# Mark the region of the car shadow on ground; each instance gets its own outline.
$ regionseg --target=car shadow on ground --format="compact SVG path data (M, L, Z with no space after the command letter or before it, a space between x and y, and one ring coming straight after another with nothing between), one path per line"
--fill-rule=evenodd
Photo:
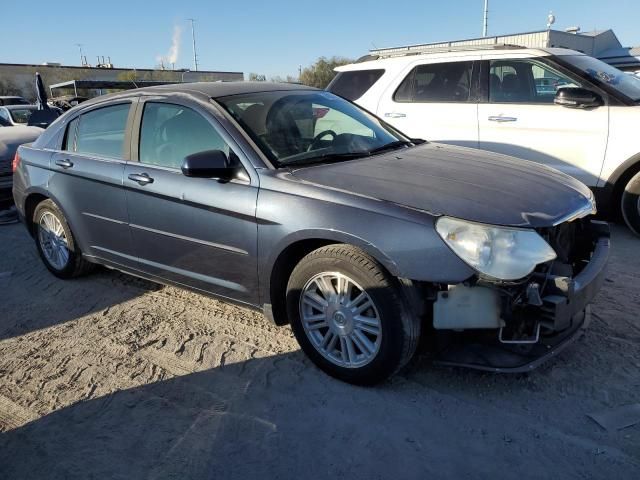
M99 267L89 276L66 281L57 278L48 271L39 257L33 240L20 223L0 227L0 239L3 245L11 245L11 255L0 256L0 287L2 302L0 320L0 340L23 335L29 332L64 323L89 314L104 311L114 305L122 304L146 293L158 290L163 287L151 282Z
M412 373L376 388L354 387L329 378L311 366L299 351L240 362L115 392L68 406L0 436L0 478L12 479L135 478L240 479L263 478L418 478L543 478L552 470L564 479L616 474L625 479L640 465L634 458L612 447L613 455L593 459L594 448L606 449L611 439L602 439L595 425L588 424L589 435L582 436L540 417L539 412L522 412L518 394L509 409L489 405L496 400L490 389L479 392L480 400L460 392L456 386L469 377L451 370L431 373L432 386L415 384ZM511 390L522 387L517 382L507 381Z

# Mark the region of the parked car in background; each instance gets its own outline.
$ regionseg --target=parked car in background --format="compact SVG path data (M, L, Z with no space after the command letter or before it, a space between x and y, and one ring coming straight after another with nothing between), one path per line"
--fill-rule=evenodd
M640 234L640 137L637 131L640 120L640 80L592 57L567 49L532 49L510 46L498 46L491 48L471 47L389 53L389 57L372 59L336 68L338 73L327 90L356 102L411 137L479 148L538 162L555 168L576 178L593 189L601 209L622 213L627 224L635 233Z
M544 166L478 150L414 141L356 105L328 92L297 85L241 82L233 83L200 83L146 88L100 97L80 104L51 125L32 146L21 146L14 162L14 196L18 211L32 235L44 264L56 277L69 278L88 272L95 262L159 282L191 289L260 309L278 325L289 323L304 352L324 371L350 383L370 384L388 377L410 360L423 330L434 339L436 331L476 333L489 347L521 347L501 362L469 363L468 357L446 362L494 370L527 370L571 342L587 317L586 308L603 281L609 246L607 226L590 220L596 208L591 190L575 179ZM330 130L320 120L332 118Z
M62 110L56 107L50 107L47 113L47 116L36 120L34 114L39 115L40 113L37 105L10 105L6 106L0 106L0 126L34 126L42 128L46 128L52 120L62 114Z
M40 128L34 127L25 127L21 128L0 128L0 212L13 204L12 189L12 162L19 146L26 143L32 142L44 131Z
M29 105L28 101L22 97L18 96L0 96L0 106L9 105Z

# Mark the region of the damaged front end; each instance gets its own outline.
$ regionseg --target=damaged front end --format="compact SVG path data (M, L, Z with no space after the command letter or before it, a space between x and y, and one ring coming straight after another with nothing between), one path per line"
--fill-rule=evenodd
M537 233L556 251L556 259L538 265L533 272L518 281L502 281L479 274L463 284L441 286L434 295L433 310L433 326L437 334L436 363L494 371L509 372L529 371L556 354L575 340L589 321L588 305L600 288L604 280L610 245L608 224L584 218L551 227L538 229Z

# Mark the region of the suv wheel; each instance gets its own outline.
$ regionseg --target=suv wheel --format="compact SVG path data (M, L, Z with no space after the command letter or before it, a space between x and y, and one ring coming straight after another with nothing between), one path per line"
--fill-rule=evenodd
M415 350L420 334L420 323L408 307L397 281L387 273L378 262L361 250L349 245L331 245L314 251L302 259L292 272L287 289L287 310L292 329L303 350L317 366L332 376L351 383L365 385L380 382L397 371L409 361Z
M82 254L77 247L72 233L66 221L64 216L55 203L50 200L45 200L38 205L35 210L33 220L36 230L35 239L38 251L47 268L57 277L65 279L75 277L88 272L92 269L93 265L82 258Z
M623 193L621 203L621 210L625 221L627 225L636 235L640 235L640 173L638 173L627 184Z

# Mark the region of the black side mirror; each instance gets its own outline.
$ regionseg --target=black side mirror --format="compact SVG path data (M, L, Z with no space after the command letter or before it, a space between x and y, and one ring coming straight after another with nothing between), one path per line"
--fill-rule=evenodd
M602 97L597 93L584 88L562 87L557 90L554 101L555 104L571 108L578 108L582 109L593 108L601 106L604 104Z
M223 180L231 180L238 171L238 167L231 166L228 157L223 151L217 150L206 151L195 153L184 158L181 169L183 174L188 177L209 178L215 178Z

